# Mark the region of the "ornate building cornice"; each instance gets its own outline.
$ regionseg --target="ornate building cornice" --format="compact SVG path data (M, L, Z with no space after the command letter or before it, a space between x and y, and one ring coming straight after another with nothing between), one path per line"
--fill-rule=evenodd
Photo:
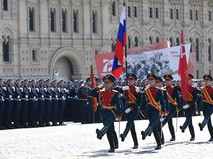
M199 6L202 7L202 1L200 0L190 0L189 3L189 5L195 6Z

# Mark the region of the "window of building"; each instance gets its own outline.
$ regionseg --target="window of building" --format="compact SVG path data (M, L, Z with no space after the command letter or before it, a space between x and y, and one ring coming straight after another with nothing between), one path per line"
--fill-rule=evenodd
M76 11L73 11L73 31L76 33L80 32L79 31L79 15L78 10L74 10Z
M128 48L131 48L131 39L132 38L128 37Z
M211 21L212 19L212 15L211 11L208 11L208 20Z
M67 32L67 11L68 10L64 9L62 11L62 32Z
M149 37L149 41L151 45L153 42L152 37Z
M137 17L137 7L134 7L133 10L134 17Z
M196 73L197 77L195 78L199 78L199 70L196 70Z
M116 8L115 1L113 1L112 4L112 9L111 7L112 11L112 15L115 16L116 16Z
M173 19L173 9L170 9L169 14L170 19Z
M192 43L192 39L190 38L189 37L190 44L191 42L190 52L192 52L192 47L193 47Z
M98 33L98 32L97 29L98 31L97 26L97 13L98 12L94 11L92 13L92 25L93 33Z
M29 30L31 31L35 31L35 11L34 7L30 7L29 10Z
M192 10L189 10L189 19L192 20L193 18Z
M173 45L173 40L170 36L170 47L174 46Z
M32 61L34 62L38 61L37 52L36 50L32 50Z
M135 47L138 47L139 42L138 41L138 37L135 37L134 39L134 43Z
M152 18L153 18L152 9L153 8L149 7L149 17Z
M198 10L195 10L195 19L198 20Z
M156 43L159 43L160 42L159 37L156 37Z
M10 40L7 36L7 38L3 40L2 46L3 50L3 62L10 62Z
M197 37L195 42L196 48L196 61L199 61L199 39Z
M56 12L55 8L51 8L50 11L50 26L51 32L56 32Z
M180 10L176 9L176 19L179 19L179 11Z
M155 8L155 17L158 18L159 18L159 9L157 8Z
M130 16L131 18L131 8L132 7L128 6L128 14L127 12L129 18Z
M176 38L176 46L179 46L180 45L180 41L179 38Z
M115 51L115 40L111 39L112 42L111 47L111 51Z
M8 0L3 0L3 9L4 11L8 11Z
M208 60L211 61L212 57L211 58L212 54L212 44L211 39L208 39L209 44L208 49Z

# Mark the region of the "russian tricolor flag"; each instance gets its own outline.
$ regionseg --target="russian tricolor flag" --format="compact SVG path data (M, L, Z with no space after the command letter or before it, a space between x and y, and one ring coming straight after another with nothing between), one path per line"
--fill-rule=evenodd
M126 18L125 13L126 15L125 4L123 7L121 16L120 21L117 37L116 41L115 52L113 64L112 69L112 74L116 77L118 78L122 73L123 71L123 67L124 61L123 63L124 53L124 48L126 45Z

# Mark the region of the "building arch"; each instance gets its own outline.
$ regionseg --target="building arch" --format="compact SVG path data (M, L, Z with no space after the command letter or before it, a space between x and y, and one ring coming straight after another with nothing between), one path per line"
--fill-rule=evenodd
M56 65L58 60L61 60L61 58L68 60L67 62L69 62L72 71L71 75L70 80L81 79L82 79L82 75L84 63L83 62L83 57L81 53L73 48L69 47L62 47L53 51L51 55L50 54L49 67L50 76L51 74L54 79L54 73L57 66ZM58 67L57 69L59 69Z

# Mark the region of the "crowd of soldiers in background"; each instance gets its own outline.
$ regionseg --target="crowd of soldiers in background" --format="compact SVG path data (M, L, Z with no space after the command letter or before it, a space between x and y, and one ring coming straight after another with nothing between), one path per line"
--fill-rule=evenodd
M63 80L55 80L51 81L50 79L45 80L41 79L37 81L24 79L25 80L16 79L14 82L11 78L6 81L2 81L0 78L0 130L7 129L20 128L37 127L50 126L65 125L63 121L68 121L81 122L82 124L91 123L101 122L100 111L100 106L98 106L96 111L93 111L93 101L89 94L92 89L91 87L91 80L89 77L86 81L80 80L81 81L76 80L73 82L67 82ZM142 80L138 79L136 85L140 88L141 92L147 85L147 80ZM114 86L121 86L125 85L125 81L119 78ZM202 99L198 96L197 107L197 113L199 116L201 108L198 101ZM137 119L144 119L143 112L144 108L141 109ZM199 89L202 85L202 81L198 81L193 84ZM101 84L101 80L96 77L96 84L97 86ZM180 81L173 81L174 86L178 86ZM181 111L179 114L181 115Z

